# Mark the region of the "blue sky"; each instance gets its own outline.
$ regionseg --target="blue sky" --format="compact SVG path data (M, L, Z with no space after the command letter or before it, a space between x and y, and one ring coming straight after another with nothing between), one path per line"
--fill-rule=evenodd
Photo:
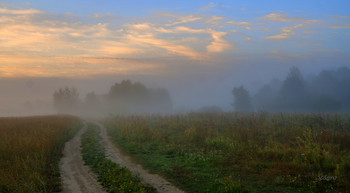
M5 0L0 5L0 40L2 44L0 48L0 76L8 77L37 76L55 76L72 77L105 74L136 74L165 75L202 70L208 74L208 66L218 69L230 69L234 71L253 57L259 65L268 67L267 61L272 60L276 63L284 64L286 69L296 61L309 61L327 56L329 60L334 59L334 63L344 66L344 59L339 59L350 55L350 2L343 0L328 1L324 0L307 0L283 1L279 0L251 1L236 0L228 1L167 1L153 0L149 1L73 0L54 1L50 0L22 1L16 0ZM328 65L319 64L323 67Z
M238 11L241 10L245 10L249 12L255 12L284 11L292 14L297 13L315 15L349 15L350 2L346 0L336 0L332 1L326 0L296 0L292 1L270 0L258 1L260 0L250 0L214 1L200 0L178 1L164 1L160 0L140 1L128 1L124 0L120 1L106 0L76 0L72 1L66 0L57 1L49 0L24 1L20 0L5 0L2 2L21 8L28 7L54 12L64 13L69 12L80 14L104 13L109 12L122 15L135 16L149 14L150 11L172 11L187 14L198 12L200 8L206 7L211 4L223 5L231 9L226 11L222 8L217 8L211 11L213 13L220 13L233 16L235 15L231 10Z
M80 88L83 94L92 91L103 94L117 81L124 79L144 82L147 86L168 88L174 99L174 106L185 106L189 104L196 108L204 105L213 104L225 107L232 103L231 89L235 86L245 85L252 93L275 77L283 80L291 66L296 66L307 76L312 76L325 69L333 69L343 66L350 67L350 0L295 0L291 1L275 0L228 0L216 1L198 0L176 1L76 0L63 0L59 1L47 0L1 0L0 5L0 80L18 81L18 87L7 84L9 90L19 89L14 94L6 91L1 92L11 96L0 96L1 100L22 97L12 104L19 104L19 100L28 100L29 93L23 93L23 80L29 79L37 85L35 92L31 93L33 100L40 98L51 100L53 90L60 86L68 85Z

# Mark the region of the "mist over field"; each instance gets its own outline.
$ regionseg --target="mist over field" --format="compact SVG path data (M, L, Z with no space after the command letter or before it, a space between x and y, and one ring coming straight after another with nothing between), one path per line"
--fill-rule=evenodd
M131 110L136 113L177 113L193 111L265 111L278 112L282 111L297 112L341 112L348 111L348 93L349 43L349 11L345 8L348 2L342 1L331 3L324 1L310 2L282 3L278 1L269 4L242 2L209 1L165 3L157 0L135 6L125 3L111 2L107 4L92 2L63 2L61 6L39 1L25 2L19 1L6 1L0 4L0 116L13 116L64 113L58 110L53 97L55 92L66 87L75 88L79 94L78 103L82 106L87 95L93 93L104 101L112 86L125 80L140 84L149 90L165 89L171 101L172 110L150 109L152 105L146 100L157 100L156 97L140 98L144 103L142 108ZM247 109L236 107L233 89L242 87L247 91L250 105ZM297 68L300 73L300 89L287 84L282 88L291 68ZM104 114L119 112L116 100L112 104L103 104L115 110L100 107ZM315 103L306 108L293 108L297 102L299 106ZM303 100L297 101L295 96L304 92ZM345 77L339 78L339 69L345 73ZM320 104L326 103L328 107L320 108ZM157 91L144 91L151 95ZM74 8L84 6L80 9Z
M102 0L66 0L56 1L34 0L0 0L0 193L42 192L59 192L184 193L281 192L285 193L304 192L314 193L350 192L350 0L295 0L291 1L265 0L194 0L186 1L142 0L124 1Z
M300 70L304 84L305 93L313 92L317 94L323 94L333 97L331 100L341 103L343 107L298 110L287 107L280 109L276 107L270 108L266 107L263 100L268 101L274 100L281 91L282 84L287 78L290 69L287 64L283 69L276 71L276 67L257 71L255 66L250 69L242 67L235 71L228 72L216 69L216 72L209 74L192 72L191 74L164 76L138 75L105 75L83 78L2 78L0 85L1 113L2 116L12 116L35 115L63 113L58 111L54 104L54 92L65 87L72 87L76 88L79 94L79 102L82 107L88 94L92 92L102 100L109 93L112 86L125 80L129 80L134 83L138 82L151 89L166 89L171 100L171 109L167 109L149 110L145 107L142 109L135 109L134 113L181 113L195 111L211 111L209 107L216 107L223 111L240 111L233 106L234 98L232 91L233 88L243 86L249 93L253 107L250 111L295 112L348 112L349 102L348 100L350 87L349 84L350 77L349 68L345 67L334 68L333 66L326 68L327 70L318 69L318 67ZM116 105L113 109L103 109L103 115L114 114L121 105ZM287 93L291 98L284 96L280 100L293 100L293 93ZM265 93L267 96L258 97L271 88L271 93ZM291 90L286 92L296 92L295 95L300 95L300 92ZM89 109L95 115L97 108ZM310 99L309 103L316 100L317 99ZM65 112L74 114L79 112ZM321 102L320 106L327 105ZM339 76L342 72L344 77Z

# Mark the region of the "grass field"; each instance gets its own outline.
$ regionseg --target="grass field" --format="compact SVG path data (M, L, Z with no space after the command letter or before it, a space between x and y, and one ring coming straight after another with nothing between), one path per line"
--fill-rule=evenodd
M159 173L188 192L343 192L350 192L350 120L349 115L341 114L271 114L263 113L249 114L227 113L208 114L204 113L194 113L185 115L157 116L138 116L110 118L104 121L110 136L122 149L132 155L136 161L143 164L153 172Z
M16 193L33 192L37 193L46 192L56 192L61 191L61 186L60 182L58 164L65 142L74 135L80 124L80 119L70 116L39 116L35 117L13 118L0 118L0 193Z

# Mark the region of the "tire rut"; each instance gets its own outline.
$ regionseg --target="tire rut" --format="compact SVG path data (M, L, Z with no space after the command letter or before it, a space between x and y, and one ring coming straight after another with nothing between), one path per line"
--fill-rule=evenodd
M127 168L132 171L133 174L137 174L141 177L141 181L144 185L148 185L153 187L160 193L184 193L184 191L182 191L160 176L156 174L152 174L147 171L148 170L143 169L141 165L136 164L132 162L128 156L123 155L120 151L111 141L108 135L107 136L107 131L105 127L101 124L99 123L95 123L100 127L101 133L102 143L104 147L105 151L107 157L113 161Z
M97 182L97 178L95 174L91 171L88 166L84 165L84 162L82 158L81 147L81 137L83 133L87 130L87 126L85 122L84 125L73 138L66 143L63 152L63 156L60 161L59 166L60 164L60 171L62 180L63 192L68 193L104 193L106 192L101 185Z

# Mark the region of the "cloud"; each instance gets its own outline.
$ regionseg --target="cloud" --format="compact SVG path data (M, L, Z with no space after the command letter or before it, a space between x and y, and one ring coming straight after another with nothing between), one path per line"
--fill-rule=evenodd
M215 53L221 52L230 48L234 48L232 44L231 44L223 38L226 34L227 36L227 32L211 31L212 38L215 40L212 43L206 47L208 52Z
M280 40L289 39L291 35L295 35L295 34L294 30L303 26L305 25L303 24L299 24L294 26L288 27L283 27L281 31L282 31L282 33L275 35L271 36L267 36L263 38L265 39L269 39Z
M308 34L312 34L321 33L318 31L303 31L303 33Z
M170 52L171 53L179 54L194 59L198 59L204 57L204 54L202 54L189 47L179 44L175 41L168 40L151 37L145 36L147 37L141 36L130 36L129 38L131 41L144 43L155 46L161 48L162 48Z
M350 15L336 15L333 17L340 18L350 18Z
M168 13L160 13L161 16L169 17L174 20L177 20L166 24L166 26L171 26L181 24L189 23L201 20L203 18L198 16L197 16L190 14L192 15L180 15Z
M266 20L270 20L280 22L307 22L309 23L318 22L321 20L316 20L300 18L290 18L286 15L277 13L273 13L269 14L261 18L261 19Z
M141 74L151 74L158 71L159 65L150 61L139 61L126 58L122 59L109 57L71 56L52 56L50 57L42 55L36 56L23 54L15 55L0 54L0 71L2 72L1 76L10 77L87 77L102 74L128 74L132 73Z
M18 9L16 10L14 9L0 8L0 14L18 15L28 15L35 14L44 13L46 12L42 11L35 9Z
M121 55L127 55L143 53L145 52L144 50L140 48L128 47L128 44L119 42L111 41L105 41L105 43L100 42L102 46L98 50L100 55L106 55L110 56Z
M114 60L109 58L173 58L191 61L197 61L208 60L212 53L217 53L236 48L233 44L224 38L229 33L208 26L207 17L194 15L185 15L165 14L172 19L166 23L156 22L125 23L117 26L113 23L102 23L86 22L73 15L53 15L43 11L31 9L24 10L8 9L1 9L2 13L7 13L0 16L0 70L3 76L25 76L28 70L27 76L44 76L45 71L47 76L53 76L60 75L71 76L75 71L79 74L93 74L105 72L121 73L134 72L150 72L154 71L155 66L145 64L131 60L126 61ZM216 16L209 17L212 22L219 21L226 18ZM190 27L193 22L196 22L196 27ZM103 17L96 14L95 18ZM55 70L61 72L55 74Z
M225 23L231 25L236 25L242 27L243 27L248 30L249 30L253 29L250 27L254 25L254 24L250 22L236 21L229 21Z
M273 54L281 54L281 52L277 50L274 50L269 53Z
M350 25L346 25L348 26L332 26L328 28L335 29L350 29Z
M219 16L214 15L212 16L207 20L205 21L208 23L216 25L222 24L221 23L222 20L226 20L227 18Z
M232 21L228 21L227 23L233 25L246 26L255 25L253 23L249 22L244 22Z
M223 4L221 4L220 7L225 8L231 8L231 6Z
M212 2L210 3L207 5L206 5L201 8L200 7L200 11L207 11L217 6L217 4L216 4Z
M106 14L102 14L96 13L91 16L92 18L97 19L107 19L113 17L113 14L109 13L108 11Z
M205 53L201 53L190 47L191 46L180 45L179 40L169 40L156 37L163 34L187 34L191 35L200 34L207 34L211 36L212 42L208 41L208 45L206 47L207 53L214 53L221 52L227 49L233 48L234 46L222 37L227 36L227 32L218 31L210 28L204 29L196 29L185 26L179 26L167 28L159 27L153 24L147 23L142 23L138 24L134 24L128 25L130 34L128 36L129 40L134 43L144 43L168 50L170 52L180 54L189 57L193 59L202 59L205 57Z

